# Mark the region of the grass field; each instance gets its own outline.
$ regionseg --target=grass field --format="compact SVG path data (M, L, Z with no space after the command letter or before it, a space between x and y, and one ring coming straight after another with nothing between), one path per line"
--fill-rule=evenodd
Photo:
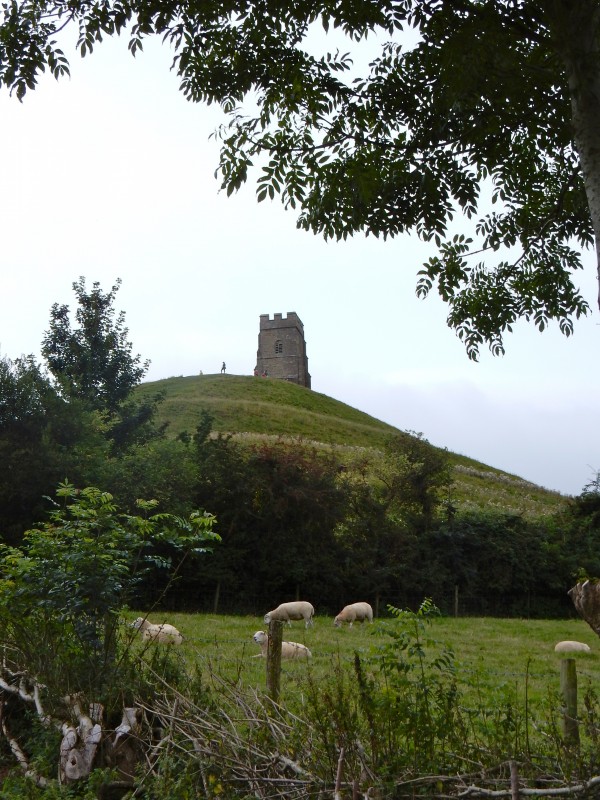
M578 657L578 677L581 694L589 686L598 686L600 679L600 642L588 625L580 620L542 620L438 617L426 629L426 637L450 648L455 653L458 681L467 697L493 701L506 695L524 702L526 694L529 704L542 702L559 690L560 657L553 652L556 641L574 639L588 644L593 652ZM266 628L261 618L250 616L169 614L150 614L151 622L167 621L176 625L186 638L181 651L190 666L196 665L202 674L213 670L257 689L265 689L265 660L255 657L260 648L252 640L253 632ZM286 680L296 688L308 668L315 675L329 675L334 665L341 663L351 670L355 651L376 665L379 645L391 641L384 628L400 624L391 618L365 626L334 628L331 617L316 617L313 627L306 630L301 622L284 627L284 639L305 643L313 653L310 665L288 662L283 664L282 693L286 692Z
M181 688L173 692L151 691L145 708L158 716L163 730L176 730L179 752L193 752L192 770L197 774L197 752L202 751L211 767L207 786L216 785L224 796L249 796L277 798L346 797L417 798L511 797L513 783L537 796L563 795L572 790L583 798L582 787L596 788L599 782L598 755L600 704L596 688L600 674L597 637L582 620L537 620L425 616L432 610L425 602L417 614L408 611L365 626L334 628L332 617L319 616L307 631L300 622L284 628L284 638L308 644L314 656L309 660L283 662L277 706L273 704L266 688L266 664L251 636L265 625L257 616L153 614L150 621L175 623L187 639L168 654L151 644L145 657L152 664L166 664ZM565 703L560 690L561 660L553 650L557 640L572 639L588 643L593 650L577 660L579 695L575 716L578 722L567 737ZM344 793L332 791L343 773ZM454 661L448 659L443 645L455 653ZM161 786L161 796L173 796Z

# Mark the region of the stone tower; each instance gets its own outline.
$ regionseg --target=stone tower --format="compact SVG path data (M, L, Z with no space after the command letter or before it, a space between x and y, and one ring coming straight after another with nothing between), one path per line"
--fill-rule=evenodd
M269 377L286 380L306 387L311 389L311 377L308 371L308 363L303 323L295 312L288 312L286 318L280 313L276 313L271 321L269 314L260 314L260 327L258 340L257 363L257 372L260 377L266 372Z

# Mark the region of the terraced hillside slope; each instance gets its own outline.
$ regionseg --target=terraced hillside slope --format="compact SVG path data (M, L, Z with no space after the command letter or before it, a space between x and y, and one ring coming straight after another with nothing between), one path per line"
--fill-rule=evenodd
M366 449L376 457L387 438L402 431L344 403L328 396L291 383L254 377L217 374L170 378L140 385L136 390L139 395L150 396L163 391L165 398L159 409L158 422L169 422L167 435L174 437L183 432L194 433L204 409L214 417L213 431L232 434L250 442L266 437L287 438L347 452L349 457L358 449ZM486 508L530 516L540 516L554 512L566 501L564 497L515 476L456 453L448 453L455 470L455 487L452 500L462 508Z

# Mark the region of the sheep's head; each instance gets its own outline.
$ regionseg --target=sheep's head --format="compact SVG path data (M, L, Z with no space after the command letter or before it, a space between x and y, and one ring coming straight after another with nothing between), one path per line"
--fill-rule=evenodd
M267 625L268 624L271 622L271 615L270 613L266 613L264 617L264 621Z
M342 625L342 621L339 619L339 615L335 617L334 622L334 626L339 627Z
M261 645L267 642L268 636L265 631L258 631L254 633L253 638L254 642Z
M131 627L138 629L138 630L143 627L144 622L144 618L143 617L139 617L131 623Z

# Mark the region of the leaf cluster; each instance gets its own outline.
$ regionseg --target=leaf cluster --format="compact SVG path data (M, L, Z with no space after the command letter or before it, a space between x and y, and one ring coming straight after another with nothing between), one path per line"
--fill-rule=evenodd
M119 278L109 293L103 293L98 282L94 283L91 292L86 291L85 278L81 277L72 287L78 301L75 317L79 327L72 329L69 306L54 304L51 310L50 327L46 333L42 345L42 354L51 373L65 396L84 400L91 408L112 413L116 413L146 373L150 362L141 363L141 357L132 355L132 346L128 339L128 330L125 326L125 313L120 311L115 320L114 300L121 283Z
M11 660L27 673L56 691L78 691L89 686L100 695L109 688L118 659L120 618L140 581L156 566L172 572L183 558L205 552L207 544L219 539L212 531L213 517L197 512L184 519L169 514L153 513L155 502L139 501L140 515L124 514L118 510L111 495L94 487L79 490L65 482L57 489L57 504L47 523L26 532L21 548L1 546L0 621L3 643L12 650ZM167 544L170 554L162 554Z
M449 306L448 322L465 344L468 356L476 360L484 343L496 354L504 353L503 337L521 317L543 330L554 320L565 335L571 335L574 320L589 311L572 275L582 266L578 248L593 245L593 230L571 116L570 87L564 54L578 49L573 28L562 25L569 14L569 3L468 2L399 0L279 3L273 0L166 3L161 0L28 0L4 3L0 32L0 81L21 98L47 67L58 77L70 69L54 37L72 23L79 28L78 49L83 56L105 37L127 31L134 56L148 36L159 36L172 47L183 96L194 102L220 103L230 121L218 132L222 148L217 173L228 195L240 188L256 168L258 201L279 196L286 207L299 210L298 226L330 238L345 238L359 232L386 237L414 230L423 240L435 242L438 252L420 270L416 293L424 298L434 286ZM312 54L310 33L319 26L346 34L351 50ZM373 32L389 37L362 75L355 75L352 51ZM578 30L598 31L595 3L585 3L578 12ZM56 365L82 393L93 394L93 386L80 383L67 361ZM472 236L454 236L453 227L457 213L471 221ZM405 48L400 37L405 28L417 32L417 45ZM65 328L65 308L54 308L56 326ZM47 344L50 353L57 342L52 329ZM99 309L101 297L91 294Z

